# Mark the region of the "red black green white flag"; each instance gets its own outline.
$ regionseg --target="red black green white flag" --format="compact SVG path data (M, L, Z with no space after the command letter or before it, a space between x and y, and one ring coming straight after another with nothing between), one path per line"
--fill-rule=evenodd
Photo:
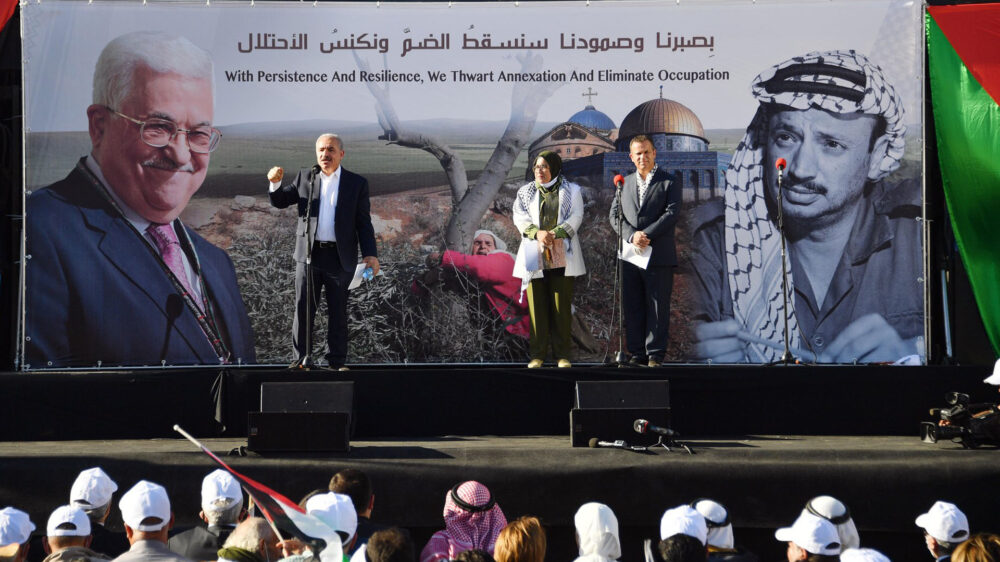
M1000 354L1000 243L998 237L1000 210L1000 3L928 7L926 22L931 97L939 158L944 190L955 235L987 333L996 352Z

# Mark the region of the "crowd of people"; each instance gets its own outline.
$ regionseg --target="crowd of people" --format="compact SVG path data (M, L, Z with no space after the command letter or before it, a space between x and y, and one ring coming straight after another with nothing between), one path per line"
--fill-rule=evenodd
M71 487L68 503L52 511L41 534L29 514L14 507L0 509L0 562L75 562L155 560L165 562L213 561L226 562L439 562L545 562L547 544L545 527L536 516L522 516L509 521L488 487L474 480L457 484L446 493L443 512L444 528L434 533L419 552L408 530L371 521L375 495L366 473L350 467L335 474L326 489L312 491L299 504L303 511L272 521L249 514L240 485L228 471L216 470L202 479L200 525L180 532L173 531L175 518L165 487L143 479L122 495L117 504L126 532L117 534L105 528L118 486L99 466L81 472ZM736 542L729 510L716 500L701 498L666 510L660 521L659 539L644 542L645 562L757 562L760 558ZM877 550L864 547L847 505L828 495L810 499L792 525L775 530L774 539L787 544L787 562L889 562L889 558ZM938 501L914 519L935 562L1000 562L1000 535L989 533L971 534L967 516L953 503ZM578 508L573 519L579 556L572 562L615 562L623 556L617 517L608 505L589 501ZM46 555L32 552L32 543Z

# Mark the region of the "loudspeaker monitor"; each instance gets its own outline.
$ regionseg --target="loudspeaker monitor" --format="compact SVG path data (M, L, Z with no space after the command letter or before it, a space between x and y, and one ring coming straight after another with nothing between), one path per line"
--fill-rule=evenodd
M570 413L571 443L573 447L586 447L593 438L604 441L624 440L631 444L650 444L656 441L656 436L636 434L632 425L636 419L645 419L654 425L670 428L669 380L637 380L633 381L578 381L575 388L574 407Z

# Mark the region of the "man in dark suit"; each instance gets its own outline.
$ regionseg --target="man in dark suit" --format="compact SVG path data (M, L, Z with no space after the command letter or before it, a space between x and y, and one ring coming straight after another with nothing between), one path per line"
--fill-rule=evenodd
M677 265L677 259L674 232L681 204L681 191L671 175L656 167L656 152L651 140L644 135L638 135L630 141L630 157L636 168L636 172L627 176L621 191L622 227L621 235L625 243L634 245L638 250L651 249L648 266L644 269L629 262L623 262L622 295L627 349L630 355L630 364L637 365L659 366L664 359L669 335L670 303L674 269ZM613 229L618 230L618 204L617 199L611 209L610 218Z
M247 511L243 507L243 497L240 485L231 474L218 468L203 479L201 491L201 509L199 516L205 525L199 525L173 535L168 540L168 547L171 551L193 560L217 560L218 551L234 531L238 523L246 517Z
M213 126L212 63L207 53L183 37L157 32L134 32L115 38L103 50L95 67L93 104L86 109L92 150L64 180L30 195L26 208L25 367L180 365L255 362L252 331L228 255L187 228L178 218L205 178L211 153L222 136Z
M335 134L323 134L316 141L317 165L300 171L290 184L280 185L284 172L279 166L268 171L268 179L271 183L269 194L272 205L280 209L296 204L299 218L297 227L294 257L296 261L296 307L293 329L293 346L296 358L291 367L309 367L311 352L311 331L320 290L325 287L329 319L327 360L330 368L344 371L347 355L347 311L348 287L356 268L359 244L365 264L372 269L372 276L379 271L374 231L370 215L369 187L366 179L343 168L341 162L345 153L341 139Z

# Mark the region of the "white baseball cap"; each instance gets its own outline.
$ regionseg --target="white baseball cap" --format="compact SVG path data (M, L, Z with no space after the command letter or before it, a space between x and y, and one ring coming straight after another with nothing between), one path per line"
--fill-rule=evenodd
M734 537L732 525L726 508L714 500L708 499L698 499L690 505L704 517L708 529L706 543L717 548L730 549L734 548Z
M697 539L705 546L708 531L704 516L689 505L682 505L667 510L661 518L660 527L660 533L661 539L666 539L677 534L687 535Z
M890 559L879 551L869 548L851 548L843 551L840 556L840 562L890 562Z
M30 535L36 528L27 513L12 507L5 507L0 512L0 555L9 556L16 553L17 548L6 549L5 547L17 545L17 547L29 541ZM12 552L5 552L10 549Z
M780 528L775 533L775 538L780 541L792 542L809 553L823 555L839 555L841 548L840 540L835 525L824 518L808 513L802 513L791 527Z
M923 528L931 537L940 542L953 543L960 543L969 537L969 525L966 515L954 504L942 501L936 501L928 512L918 516L915 521L916 525Z
M82 471L77 477L72 486L69 499L71 504L76 504L88 510L105 506L110 502L113 494L119 487L99 466Z
M224 510L243 500L241 488L236 479L225 470L217 469L203 479L201 491L201 505L203 510L219 511Z
M146 532L154 532L162 530L171 520L171 509L169 499L165 488L157 484L142 480L125 493L120 500L119 505L124 523L133 529ZM160 518L161 523L143 525L141 521L150 517Z
M983 382L988 384L995 385L1000 385L1000 359L998 359L994 365L994 369L991 375L984 379Z
M65 505L57 508L52 513L47 521L46 532L48 537L59 536L82 537L91 535L91 526L90 521L85 512L77 506Z
M354 537L358 524L356 511L350 497L346 495L333 492L314 495L308 499L305 506L307 513L315 516L333 530L346 534L345 543Z

